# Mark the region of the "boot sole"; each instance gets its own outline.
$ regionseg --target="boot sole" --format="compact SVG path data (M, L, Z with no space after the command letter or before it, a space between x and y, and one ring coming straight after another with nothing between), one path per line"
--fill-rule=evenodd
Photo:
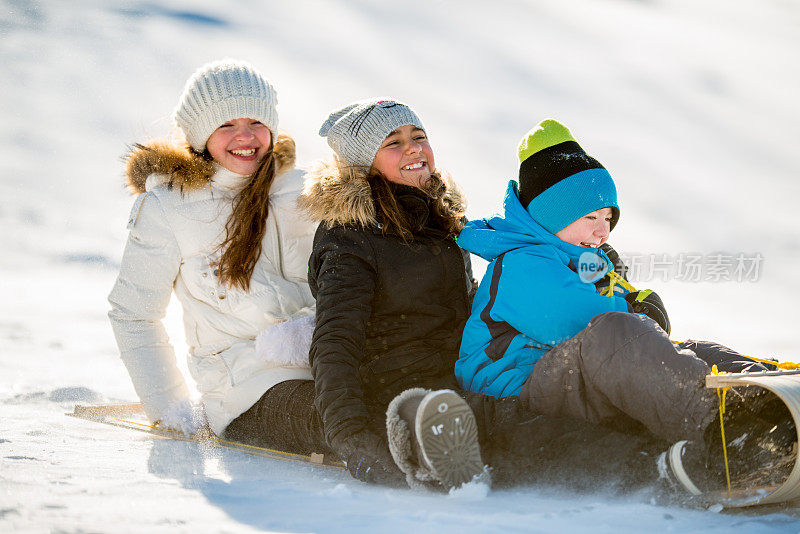
M424 397L420 404L415 424L416 436L423 456L439 481L448 489L472 481L474 477L483 474L483 463L481 458L476 421L473 412L462 398L450 390L441 390L430 393Z

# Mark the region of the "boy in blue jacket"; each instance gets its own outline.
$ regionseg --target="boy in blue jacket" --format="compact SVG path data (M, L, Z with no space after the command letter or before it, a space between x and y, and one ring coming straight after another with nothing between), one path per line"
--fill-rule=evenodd
M716 364L720 370L732 372L774 369L715 343L690 341L674 344L669 338L670 322L659 295L649 290L638 291L624 279L624 267L607 241L620 216L614 181L608 171L595 159L585 153L566 127L548 118L527 134L519 146L519 183L510 181L504 201L504 215L469 222L458 237L458 245L490 262L475 297L471 314L465 327L455 373L462 388L496 397L517 396L533 412L638 430L644 427L655 436L684 446L687 440L703 444L704 434L717 413L717 393L705 387L705 377Z

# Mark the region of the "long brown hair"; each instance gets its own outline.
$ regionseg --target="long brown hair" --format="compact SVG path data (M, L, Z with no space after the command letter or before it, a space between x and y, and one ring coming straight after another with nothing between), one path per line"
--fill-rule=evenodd
M274 153L274 140L271 140L269 150L254 173L253 178L234 199L232 210L225 227L227 235L219 248L222 252L218 267L218 274L221 282L229 287L238 287L244 290L249 290L251 277L262 250L262 241L266 228L269 205L269 192L276 173L276 163Z
M413 228L405 212L399 204L394 192L390 181L380 172L372 168L366 176L371 188L376 210L382 215L382 235L395 234L401 236L404 242L408 243L413 241L415 233L419 232L420 228ZM447 195L448 187L440 172L435 170L426 182L419 189L432 201L430 214L432 226L445 232L449 236L456 236L465 225L463 208L455 203L452 197Z

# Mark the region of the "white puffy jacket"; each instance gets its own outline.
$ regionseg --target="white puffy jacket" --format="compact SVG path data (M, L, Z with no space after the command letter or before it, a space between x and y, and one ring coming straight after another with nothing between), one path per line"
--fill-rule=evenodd
M307 284L307 263L316 226L302 216L295 204L302 187L304 173L294 168L294 142L284 135L276 141L275 152L280 168L270 190L268 219L260 256L251 279L249 292L220 284L214 266L219 259L218 247L225 236L225 225L232 210L232 200L246 183L246 178L204 161L180 147L158 143L137 147L128 160L128 183L134 191L142 191L133 206L128 227L130 232L122 260L120 274L109 297L112 308L109 314L120 352L149 420L159 421L174 403L184 402L191 397L176 363L175 356L162 322L173 289L182 305L186 339L189 346L188 367L198 386L212 431L219 433L236 417L249 408L272 386L284 380L313 378L307 365L287 361L278 354L255 358L254 341L259 332L285 319L313 314L314 301Z

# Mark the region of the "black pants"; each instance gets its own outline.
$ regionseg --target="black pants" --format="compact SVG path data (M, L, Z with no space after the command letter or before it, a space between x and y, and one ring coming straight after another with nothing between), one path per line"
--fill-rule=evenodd
M657 478L655 456L669 445L648 437L623 434L601 426L568 419L535 415L526 410L517 397L499 399L477 393L458 391L474 411L484 461L492 467L495 487L524 483L546 483L579 490L594 490L602 488L621 488L628 490L648 484ZM314 406L314 383L310 380L292 380L280 383L268 390L253 406L230 423L223 434L225 438L258 446L303 454L316 453L333 454L324 439L322 422ZM385 419L376 416L373 424L374 432L385 437ZM440 387L452 388L450 381Z
M494 487L534 483L551 485L577 491L609 491L619 493L633 491L653 484L658 477L656 458L671 445L646 432L632 433L617 431L610 427L563 417L546 416L532 413L518 397L496 398L472 392L460 391L460 395L467 401L476 418L483 461L491 467Z
M262 447L303 454L317 453L333 454L324 439L322 420L314 406L314 382L310 380L290 380L279 383L271 388L250 408L231 422L225 430L224 437L228 439Z

